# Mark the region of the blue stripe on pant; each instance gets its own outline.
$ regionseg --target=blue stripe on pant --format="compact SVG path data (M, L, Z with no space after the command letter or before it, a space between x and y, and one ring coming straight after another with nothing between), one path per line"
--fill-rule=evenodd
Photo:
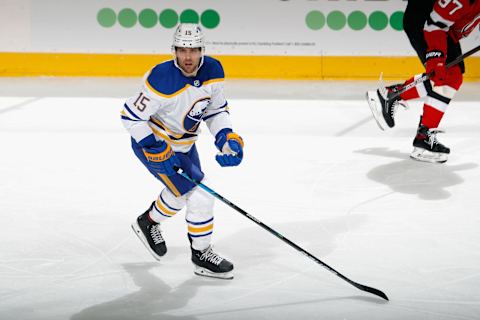
M183 195L192 190L196 185L179 174L175 174L171 176L167 176L160 173L151 167L143 152L142 148L132 137L132 148L135 154L147 169L159 180L174 194L177 196ZM182 169L191 177L198 181L202 181L204 174L201 170L200 159L195 145L195 143L187 153L182 153L176 152L175 154L180 161Z

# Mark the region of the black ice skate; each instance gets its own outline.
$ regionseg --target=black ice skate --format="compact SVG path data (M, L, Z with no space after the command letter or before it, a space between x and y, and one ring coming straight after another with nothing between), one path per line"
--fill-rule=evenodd
M395 113L399 105L407 109L408 107L406 103L401 101L398 91L402 86L398 84L396 85L388 86L386 87L382 86L375 91L368 91L366 95L367 101L368 103L374 118L377 124L381 130L385 130L387 127L391 128L395 126L395 120L394 122Z
M211 245L208 248L202 251L196 250L192 248L192 261L195 267L194 272L196 274L202 276L225 279L233 279L233 264L229 261L227 259L223 258L213 251Z
M426 162L439 163L445 163L448 159L448 154L450 153L450 149L439 142L436 137L436 134L444 131L436 129L430 129L425 126L420 124L416 135L413 141L414 149L410 155L413 159Z
M167 251L166 243L161 233L160 224L153 222L148 218L148 214L153 207L154 203L153 202L148 210L137 218L137 220L131 225L135 233L151 253L155 259L160 260L160 257L164 255Z

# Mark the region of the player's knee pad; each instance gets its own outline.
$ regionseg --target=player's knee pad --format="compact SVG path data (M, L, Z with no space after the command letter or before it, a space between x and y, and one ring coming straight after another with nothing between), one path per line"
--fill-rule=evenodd
M457 79L455 81L459 81L458 80L455 75L451 80L453 82L447 83L447 80L444 85L438 86L434 86L433 81L429 81L423 82L427 93L427 100L438 100L448 105L455 95L458 89L458 82L455 84L453 79ZM461 73L457 74L461 76Z
M449 104L454 97L457 92L462 84L463 80L463 76L460 67L457 65L447 69L446 79L445 77L444 85L438 86L426 85L428 96L431 98L440 100L447 104ZM429 84L429 81L425 82Z

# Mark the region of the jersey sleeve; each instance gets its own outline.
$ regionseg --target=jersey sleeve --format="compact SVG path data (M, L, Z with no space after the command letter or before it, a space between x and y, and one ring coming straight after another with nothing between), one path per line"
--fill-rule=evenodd
M205 112L203 119L212 135L214 136L221 130L225 128L232 128L232 124L230 118L228 103L224 94L224 79L225 77L223 68L220 62L212 59L212 68L215 75L214 78L209 85L212 86L212 93L210 102Z
M148 123L150 116L157 112L164 102L162 98L152 92L148 85L148 79L150 72L149 72L144 76L142 89L138 93L128 98L125 102L121 111L121 120L123 125L135 141L143 147L147 147L153 145L156 141L154 134Z
M447 34L450 28L457 20L461 18L467 8L466 4L463 2L466 0L437 0L434 5L433 9L424 26L424 34L427 45L427 52L438 51L445 57L447 50Z

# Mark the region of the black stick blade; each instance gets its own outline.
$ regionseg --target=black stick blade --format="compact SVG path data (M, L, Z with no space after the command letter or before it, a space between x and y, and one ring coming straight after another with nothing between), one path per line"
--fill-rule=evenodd
M385 293L377 289L363 285L357 283L355 286L356 287L361 290L373 294L382 298L387 301L389 301L389 299Z

